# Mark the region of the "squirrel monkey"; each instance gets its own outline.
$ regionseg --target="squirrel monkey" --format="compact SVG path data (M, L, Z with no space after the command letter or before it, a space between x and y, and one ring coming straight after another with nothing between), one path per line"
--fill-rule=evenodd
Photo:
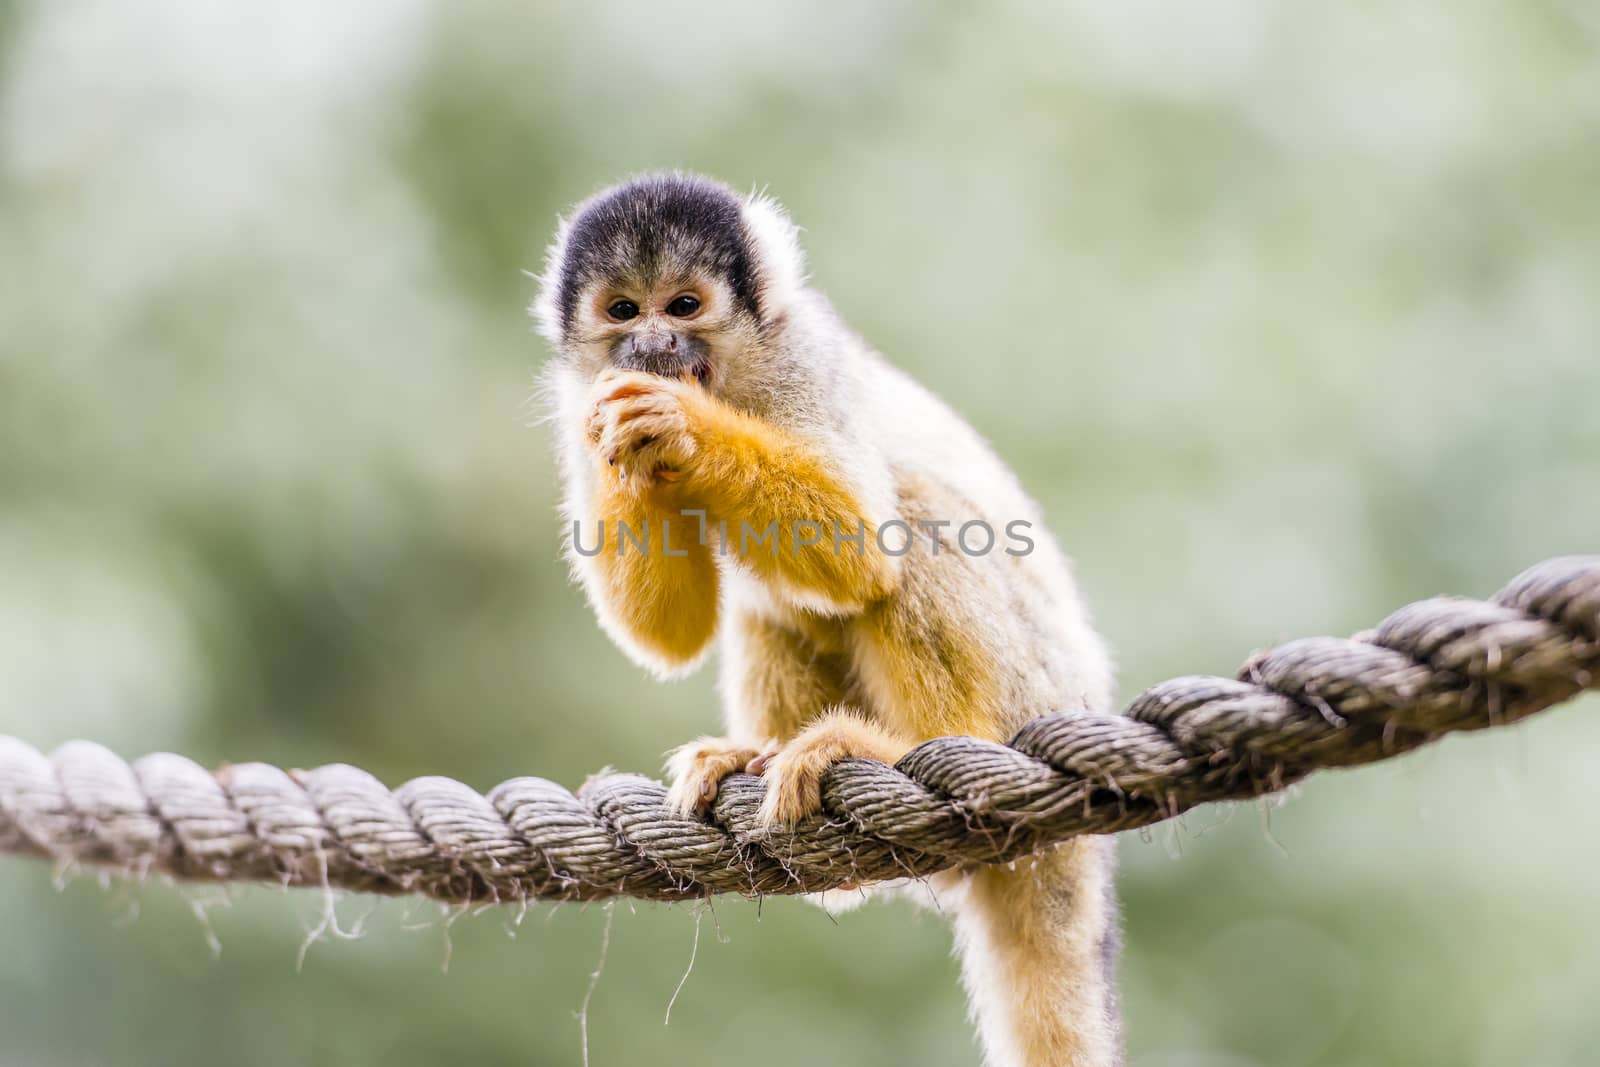
M776 202L697 177L666 173L629 181L586 200L558 228L533 312L558 354L550 369L572 565L604 629L631 658L664 678L694 669L720 634L725 736L699 738L670 755L671 803L685 813L706 812L723 777L742 770L766 777L762 821L785 826L821 808L821 778L834 761L855 756L893 763L920 741L952 733L1004 741L1036 713L1109 708L1110 666L1064 561L1016 479L963 419L868 348L807 281L796 228ZM970 1007L992 1067L1104 1066L1122 1060L1114 972L1119 939L1109 840L1084 837L1010 866L946 872L934 886L953 917ZM997 530L1015 534L1003 548L992 541Z

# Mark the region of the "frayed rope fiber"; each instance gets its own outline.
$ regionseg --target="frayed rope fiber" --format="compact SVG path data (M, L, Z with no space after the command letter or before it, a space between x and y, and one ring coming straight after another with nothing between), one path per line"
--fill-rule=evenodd
M788 832L762 833L755 820L764 785L759 778L738 774L723 782L709 822L680 817L665 809L662 784L637 775L605 773L574 793L541 778L512 778L483 795L447 777L418 778L392 791L365 771L341 764L290 773L258 762L209 771L182 757L158 752L128 764L100 745L75 740L47 757L21 741L0 736L0 851L107 867L133 877L155 872L188 879L251 880L389 894L421 894L449 902L699 898L719 893L791 894L935 872L961 864L1005 862L1076 835L1111 833L1170 819L1201 803L1264 796L1319 770L1389 759L1451 732L1508 724L1600 685L1600 556L1549 560L1526 571L1489 602L1442 597L1411 604L1355 639L1304 638L1254 656L1235 679L1199 676L1174 679L1143 692L1123 714L1048 714L1029 723L1008 745L950 736L920 744L893 767L864 760L844 760L824 780L825 812Z

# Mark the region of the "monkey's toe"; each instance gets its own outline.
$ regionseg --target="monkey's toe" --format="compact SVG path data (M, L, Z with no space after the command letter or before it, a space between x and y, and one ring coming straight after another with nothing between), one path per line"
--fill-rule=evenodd
M787 828L823 810L822 781L832 765L846 758L866 758L892 764L910 747L908 743L889 734L859 714L845 709L835 709L773 752L763 754L746 766L748 771L766 778L767 788L757 819L765 829Z
M772 754L762 755L748 765L749 772L762 775L767 781L766 792L757 816L759 825L768 830L791 828L803 819L822 810L821 783L827 770L838 757L834 753L792 746Z
M717 795L721 780L731 774L745 769L749 763L760 755L759 750L722 738L704 737L678 748L668 755L667 769L671 784L667 797L668 808L682 815L702 817L708 813Z

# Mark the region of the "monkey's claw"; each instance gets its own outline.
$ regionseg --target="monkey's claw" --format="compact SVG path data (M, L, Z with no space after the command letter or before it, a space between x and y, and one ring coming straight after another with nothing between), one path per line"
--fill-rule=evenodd
M730 774L743 770L761 754L759 750L724 738L702 737L678 748L669 754L666 767L671 784L667 798L668 808L682 815L703 817L710 809L717 795L720 781Z

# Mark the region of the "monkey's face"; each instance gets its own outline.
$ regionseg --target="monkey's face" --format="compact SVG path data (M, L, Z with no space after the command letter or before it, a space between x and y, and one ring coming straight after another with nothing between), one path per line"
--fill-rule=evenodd
M590 380L607 369L618 368L693 379L729 401L750 395L754 382L772 377L761 372L764 350L778 310L799 286L802 267L792 225L771 200L742 198L718 183L683 175L656 175L624 183L586 201L563 227L552 250L535 311L544 334L556 344L567 370Z
M643 371L670 377L692 377L713 391L728 378L732 361L753 342L757 326L749 312L738 304L729 282L704 270L686 268L651 276L642 272L620 271L585 287L562 346L589 378L609 368Z

